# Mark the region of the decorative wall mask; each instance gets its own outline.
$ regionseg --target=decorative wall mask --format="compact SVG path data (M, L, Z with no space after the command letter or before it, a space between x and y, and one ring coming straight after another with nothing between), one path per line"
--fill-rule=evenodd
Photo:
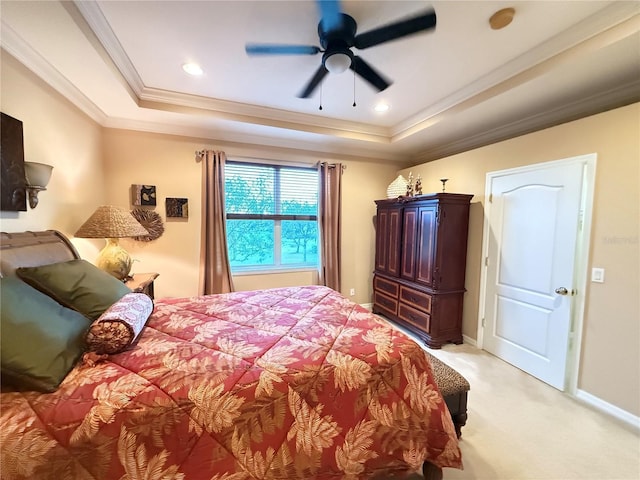
M147 242L155 240L161 236L164 232L164 225L161 216L156 212L152 210L138 208L132 210L131 213L133 217L150 233L147 235L132 237L138 241Z

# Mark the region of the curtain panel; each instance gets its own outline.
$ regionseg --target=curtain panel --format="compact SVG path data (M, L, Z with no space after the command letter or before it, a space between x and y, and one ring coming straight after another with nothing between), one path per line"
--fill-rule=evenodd
M320 253L319 280L322 284L339 292L341 288L341 183L343 166L339 163L335 164L320 163L318 167L319 177L319 216L318 220L320 241Z
M222 151L205 150L201 156L203 166L202 171L202 212L199 295L223 293L233 292L233 281L231 273L227 247L225 197L225 169L226 155Z

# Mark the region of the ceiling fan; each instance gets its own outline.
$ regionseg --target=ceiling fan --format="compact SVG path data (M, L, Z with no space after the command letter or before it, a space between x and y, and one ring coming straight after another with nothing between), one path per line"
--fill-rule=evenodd
M302 98L308 98L328 73L342 73L348 69L352 70L380 91L384 90L392 83L384 78L359 56L355 55L351 48L362 50L386 42L417 33L435 28L436 24L436 15L433 8L414 17L394 22L357 35L357 23L352 17L342 12L339 0L317 0L321 18L317 28L321 47L310 45L265 44L248 43L245 48L248 55L314 55L323 52L321 65L298 96Z

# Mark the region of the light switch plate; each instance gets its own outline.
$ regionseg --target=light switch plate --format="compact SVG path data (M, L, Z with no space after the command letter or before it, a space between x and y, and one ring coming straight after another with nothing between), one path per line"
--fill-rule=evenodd
M604 278L605 272L603 268L592 268L592 274L591 278L592 282L600 283L604 283Z

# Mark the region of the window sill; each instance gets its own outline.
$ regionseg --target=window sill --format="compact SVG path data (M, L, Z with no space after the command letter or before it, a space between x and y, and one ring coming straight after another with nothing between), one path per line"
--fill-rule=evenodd
M244 270L232 272L232 277L239 276L262 275L285 274L298 273L313 272L317 272L318 268L307 267L295 268L273 268L266 270Z

